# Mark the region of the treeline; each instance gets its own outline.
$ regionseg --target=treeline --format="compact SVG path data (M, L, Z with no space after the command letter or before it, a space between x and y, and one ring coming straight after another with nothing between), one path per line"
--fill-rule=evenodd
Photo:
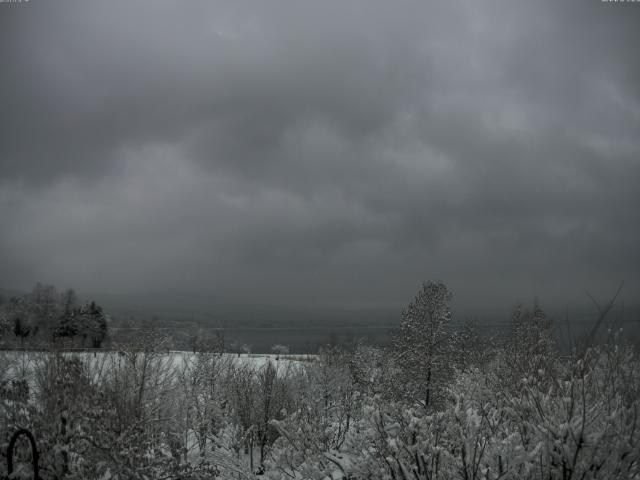
M52 346L67 347L101 348L108 336L108 317L101 307L94 302L80 304L74 289L58 292L54 286L38 283L29 294L0 299L0 345L4 348L28 347L34 349L48 348Z
M267 359L261 362L222 353L220 340L195 347L192 354L166 355L162 336L140 335L116 352L98 354L25 353L2 358L0 450L4 455L11 431L28 427L37 437L43 479L294 479L468 480L531 479L640 479L640 365L635 347L614 331L604 331L597 342L596 329L575 345L569 355L560 354L554 340L553 323L538 305L514 308L510 332L498 338L486 338L472 322L462 330L451 328L451 294L443 283L425 283L405 310L388 349L357 342L349 349L332 346L323 347L313 362ZM602 306L594 326L602 326L608 308ZM22 452L21 465L27 470L28 453Z

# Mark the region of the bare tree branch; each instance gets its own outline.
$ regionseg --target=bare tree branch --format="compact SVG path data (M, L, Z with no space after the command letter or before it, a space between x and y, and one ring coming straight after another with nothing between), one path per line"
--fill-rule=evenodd
M613 307L616 300L625 282L621 282L614 296L610 300L604 308L601 308L597 301L587 292L586 292L589 297L594 303L599 312L599 316L589 334L586 338L582 351L582 357L586 353L588 349L592 346L599 328L608 313Z

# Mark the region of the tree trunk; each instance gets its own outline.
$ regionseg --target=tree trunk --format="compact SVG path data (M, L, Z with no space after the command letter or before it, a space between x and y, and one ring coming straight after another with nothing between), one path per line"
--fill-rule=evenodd
M252 474L254 470L253 449L253 440L251 437L250 444L250 467Z
M426 390L425 407L426 409L429 405L430 399L431 376L431 366L429 366L427 372L427 385Z

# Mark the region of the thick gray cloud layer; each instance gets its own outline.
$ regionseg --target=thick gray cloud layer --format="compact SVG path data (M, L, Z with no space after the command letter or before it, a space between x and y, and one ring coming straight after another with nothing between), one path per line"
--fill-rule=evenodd
M0 4L0 286L25 287L39 279L84 290L209 292L277 303L344 304L404 304L424 279L445 279L462 302L481 304L529 299L536 295L548 300L582 298L583 288L606 292L625 279L627 298L635 299L640 289L640 226L637 211L640 200L640 4L591 1L291 2L33 1Z

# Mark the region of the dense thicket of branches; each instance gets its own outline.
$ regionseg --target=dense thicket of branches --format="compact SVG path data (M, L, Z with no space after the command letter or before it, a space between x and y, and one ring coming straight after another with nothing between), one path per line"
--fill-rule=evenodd
M0 356L0 453L4 456L10 434L19 428L28 428L37 436L42 479L210 479L214 478L447 480L548 479L640 479L640 364L634 347L612 331L600 344L582 345L570 355L560 355L555 346L552 322L538 306L514 308L511 332L498 340L481 337L477 323L467 323L463 329L451 328L450 293L442 283L426 283L403 314L391 348L386 350L358 343L347 349L328 346L310 361L293 360L280 352L267 360L253 360L223 353L221 341L200 346L193 354L167 355L163 336L148 335L112 352L95 355L48 352L6 352ZM20 445L18 463L28 479L28 451ZM1 458L0 477L7 462Z

